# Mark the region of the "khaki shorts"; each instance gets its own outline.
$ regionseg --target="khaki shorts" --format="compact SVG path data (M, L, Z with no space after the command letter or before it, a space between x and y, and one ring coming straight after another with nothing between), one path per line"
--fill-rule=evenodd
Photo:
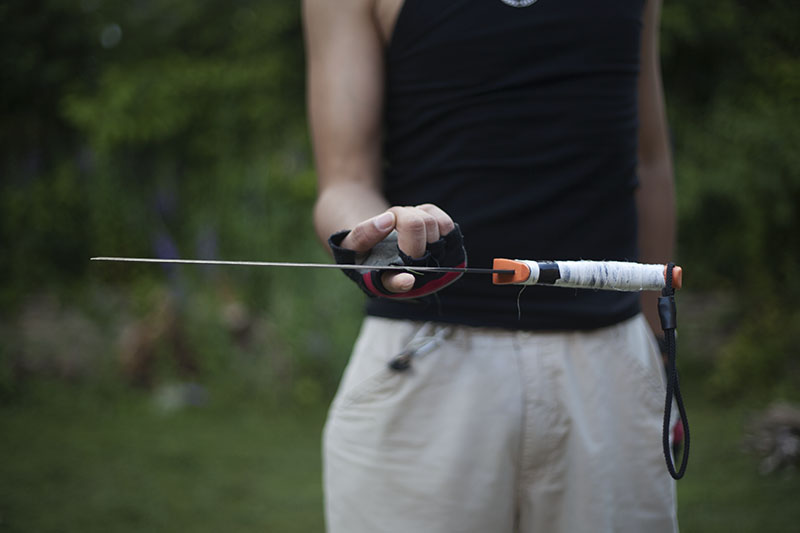
M665 467L661 444L664 389L663 368L655 341L643 317L638 316L620 324L588 332L533 333L367 318L331 409L324 433L324 476L327 529L332 533L423 532L649 532L677 532L675 486ZM388 364L407 347L418 349L405 370L392 370Z

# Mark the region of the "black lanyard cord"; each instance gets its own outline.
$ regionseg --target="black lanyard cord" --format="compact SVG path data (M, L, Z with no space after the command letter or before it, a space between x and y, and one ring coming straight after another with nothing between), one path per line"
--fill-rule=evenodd
M659 315L664 333L667 352L666 381L666 393L662 437L663 451L669 473L676 480L684 476L688 461L690 446L690 437L688 420L679 384L679 380L676 365L676 337L677 315L673 284L673 263L668 263L666 270L666 285L658 302ZM677 406L685 437L680 469L676 472L671 452L669 439L670 435L670 424L673 398Z

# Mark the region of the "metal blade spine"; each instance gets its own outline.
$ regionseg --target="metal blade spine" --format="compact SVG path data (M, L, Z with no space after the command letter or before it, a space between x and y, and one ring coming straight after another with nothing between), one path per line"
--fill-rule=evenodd
M151 258L121 257L93 257L89 260L96 261L173 264L181 264L245 266L279 267L302 268L318 268L360 270L381 270L415 272L454 272L476 274L512 273L512 271L485 268L431 267L420 267L397 265L385 265L381 266L369 265L355 265L319 263L279 262L249 261L211 260L193 259L173 259Z

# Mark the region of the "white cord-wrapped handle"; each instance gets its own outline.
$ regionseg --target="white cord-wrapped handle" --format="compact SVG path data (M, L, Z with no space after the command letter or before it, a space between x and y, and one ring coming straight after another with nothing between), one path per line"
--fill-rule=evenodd
M537 284L563 287L627 291L660 290L666 286L666 265L660 265L615 261L539 261L498 259L494 259L494 269L514 270L514 274L495 274L492 281L496 284L532 285ZM681 287L682 271L680 267L675 267L673 271L673 285L676 289Z

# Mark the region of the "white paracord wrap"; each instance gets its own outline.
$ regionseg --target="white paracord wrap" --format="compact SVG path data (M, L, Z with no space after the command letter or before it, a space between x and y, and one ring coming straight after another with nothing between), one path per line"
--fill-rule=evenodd
M665 288L664 265L648 264L614 261L556 261L561 277L552 284L556 286L580 288L627 291L658 290ZM540 270L538 261L518 260L530 268L531 274L528 280L522 284L527 285L538 284Z

